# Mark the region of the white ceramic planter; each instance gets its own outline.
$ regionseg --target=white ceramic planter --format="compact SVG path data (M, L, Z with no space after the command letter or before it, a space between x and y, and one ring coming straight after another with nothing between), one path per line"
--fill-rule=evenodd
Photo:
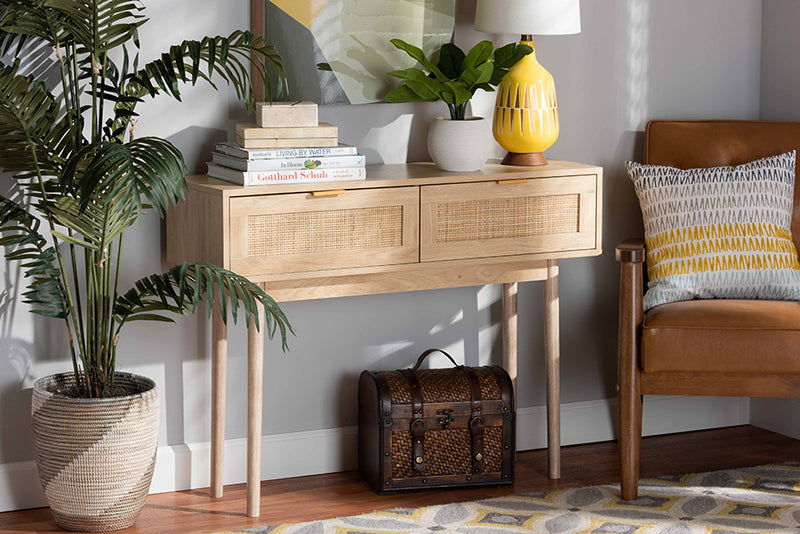
M481 117L473 117L463 120L453 120L438 116L428 131L428 150L431 157L437 167L445 171L452 171L467 172L480 170L490 155L493 144L492 135L488 121Z

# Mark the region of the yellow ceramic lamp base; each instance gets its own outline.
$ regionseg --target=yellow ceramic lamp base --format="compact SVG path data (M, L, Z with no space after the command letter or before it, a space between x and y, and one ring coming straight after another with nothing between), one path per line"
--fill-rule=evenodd
M546 165L546 160L541 153L555 142L559 133L559 121L555 87L552 75L537 62L534 51L520 60L503 79L497 89L497 98L493 124L493 134L498 143L510 153L503 163L519 165ZM534 47L533 41L522 41L522 44Z

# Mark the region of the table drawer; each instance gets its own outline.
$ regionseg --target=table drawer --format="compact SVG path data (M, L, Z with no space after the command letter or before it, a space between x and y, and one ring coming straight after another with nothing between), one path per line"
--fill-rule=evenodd
M230 204L231 269L244 276L266 274L327 270L333 269L418 262L419 187L400 187L396 188L345 190L232 198Z
M422 186L421 192L420 261L430 261L554 252L595 248L596 244L596 221L597 175L539 178L515 180L501 180L460 184Z

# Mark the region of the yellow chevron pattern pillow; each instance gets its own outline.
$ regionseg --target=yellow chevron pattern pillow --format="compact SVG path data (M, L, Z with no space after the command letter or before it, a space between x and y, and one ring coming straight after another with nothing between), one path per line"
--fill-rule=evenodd
M644 219L648 286L644 299L644 310L661 304L697 298L716 298L800 300L800 266L790 230L795 176L795 151L764 158L740 166L682 170L677 168L626 162L627 172L635 187Z

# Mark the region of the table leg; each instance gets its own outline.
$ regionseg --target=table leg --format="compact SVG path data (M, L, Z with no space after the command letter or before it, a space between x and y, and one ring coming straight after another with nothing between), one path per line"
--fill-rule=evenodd
M258 517L260 513L261 459L263 383L263 370L265 315L263 305L259 302L257 306L258 320L261 330L257 330L253 321L248 326L248 395L247 418L248 423L247 432L247 517Z
M547 388L548 461L548 476L552 479L557 479L561 477L560 468L560 360L559 337L559 294L558 281L559 269L557 260L547 260L547 277L544 283L545 316L545 345Z
M503 314L502 319L503 361L503 367L508 373L511 379L513 389L516 397L517 369L517 302L518 284L515 282L503 284L502 303Z
M219 303L215 302L213 306L212 317L212 367L211 390L211 453L210 492L212 498L223 497L224 448L225 430L226 381L227 349L227 327L220 312Z

